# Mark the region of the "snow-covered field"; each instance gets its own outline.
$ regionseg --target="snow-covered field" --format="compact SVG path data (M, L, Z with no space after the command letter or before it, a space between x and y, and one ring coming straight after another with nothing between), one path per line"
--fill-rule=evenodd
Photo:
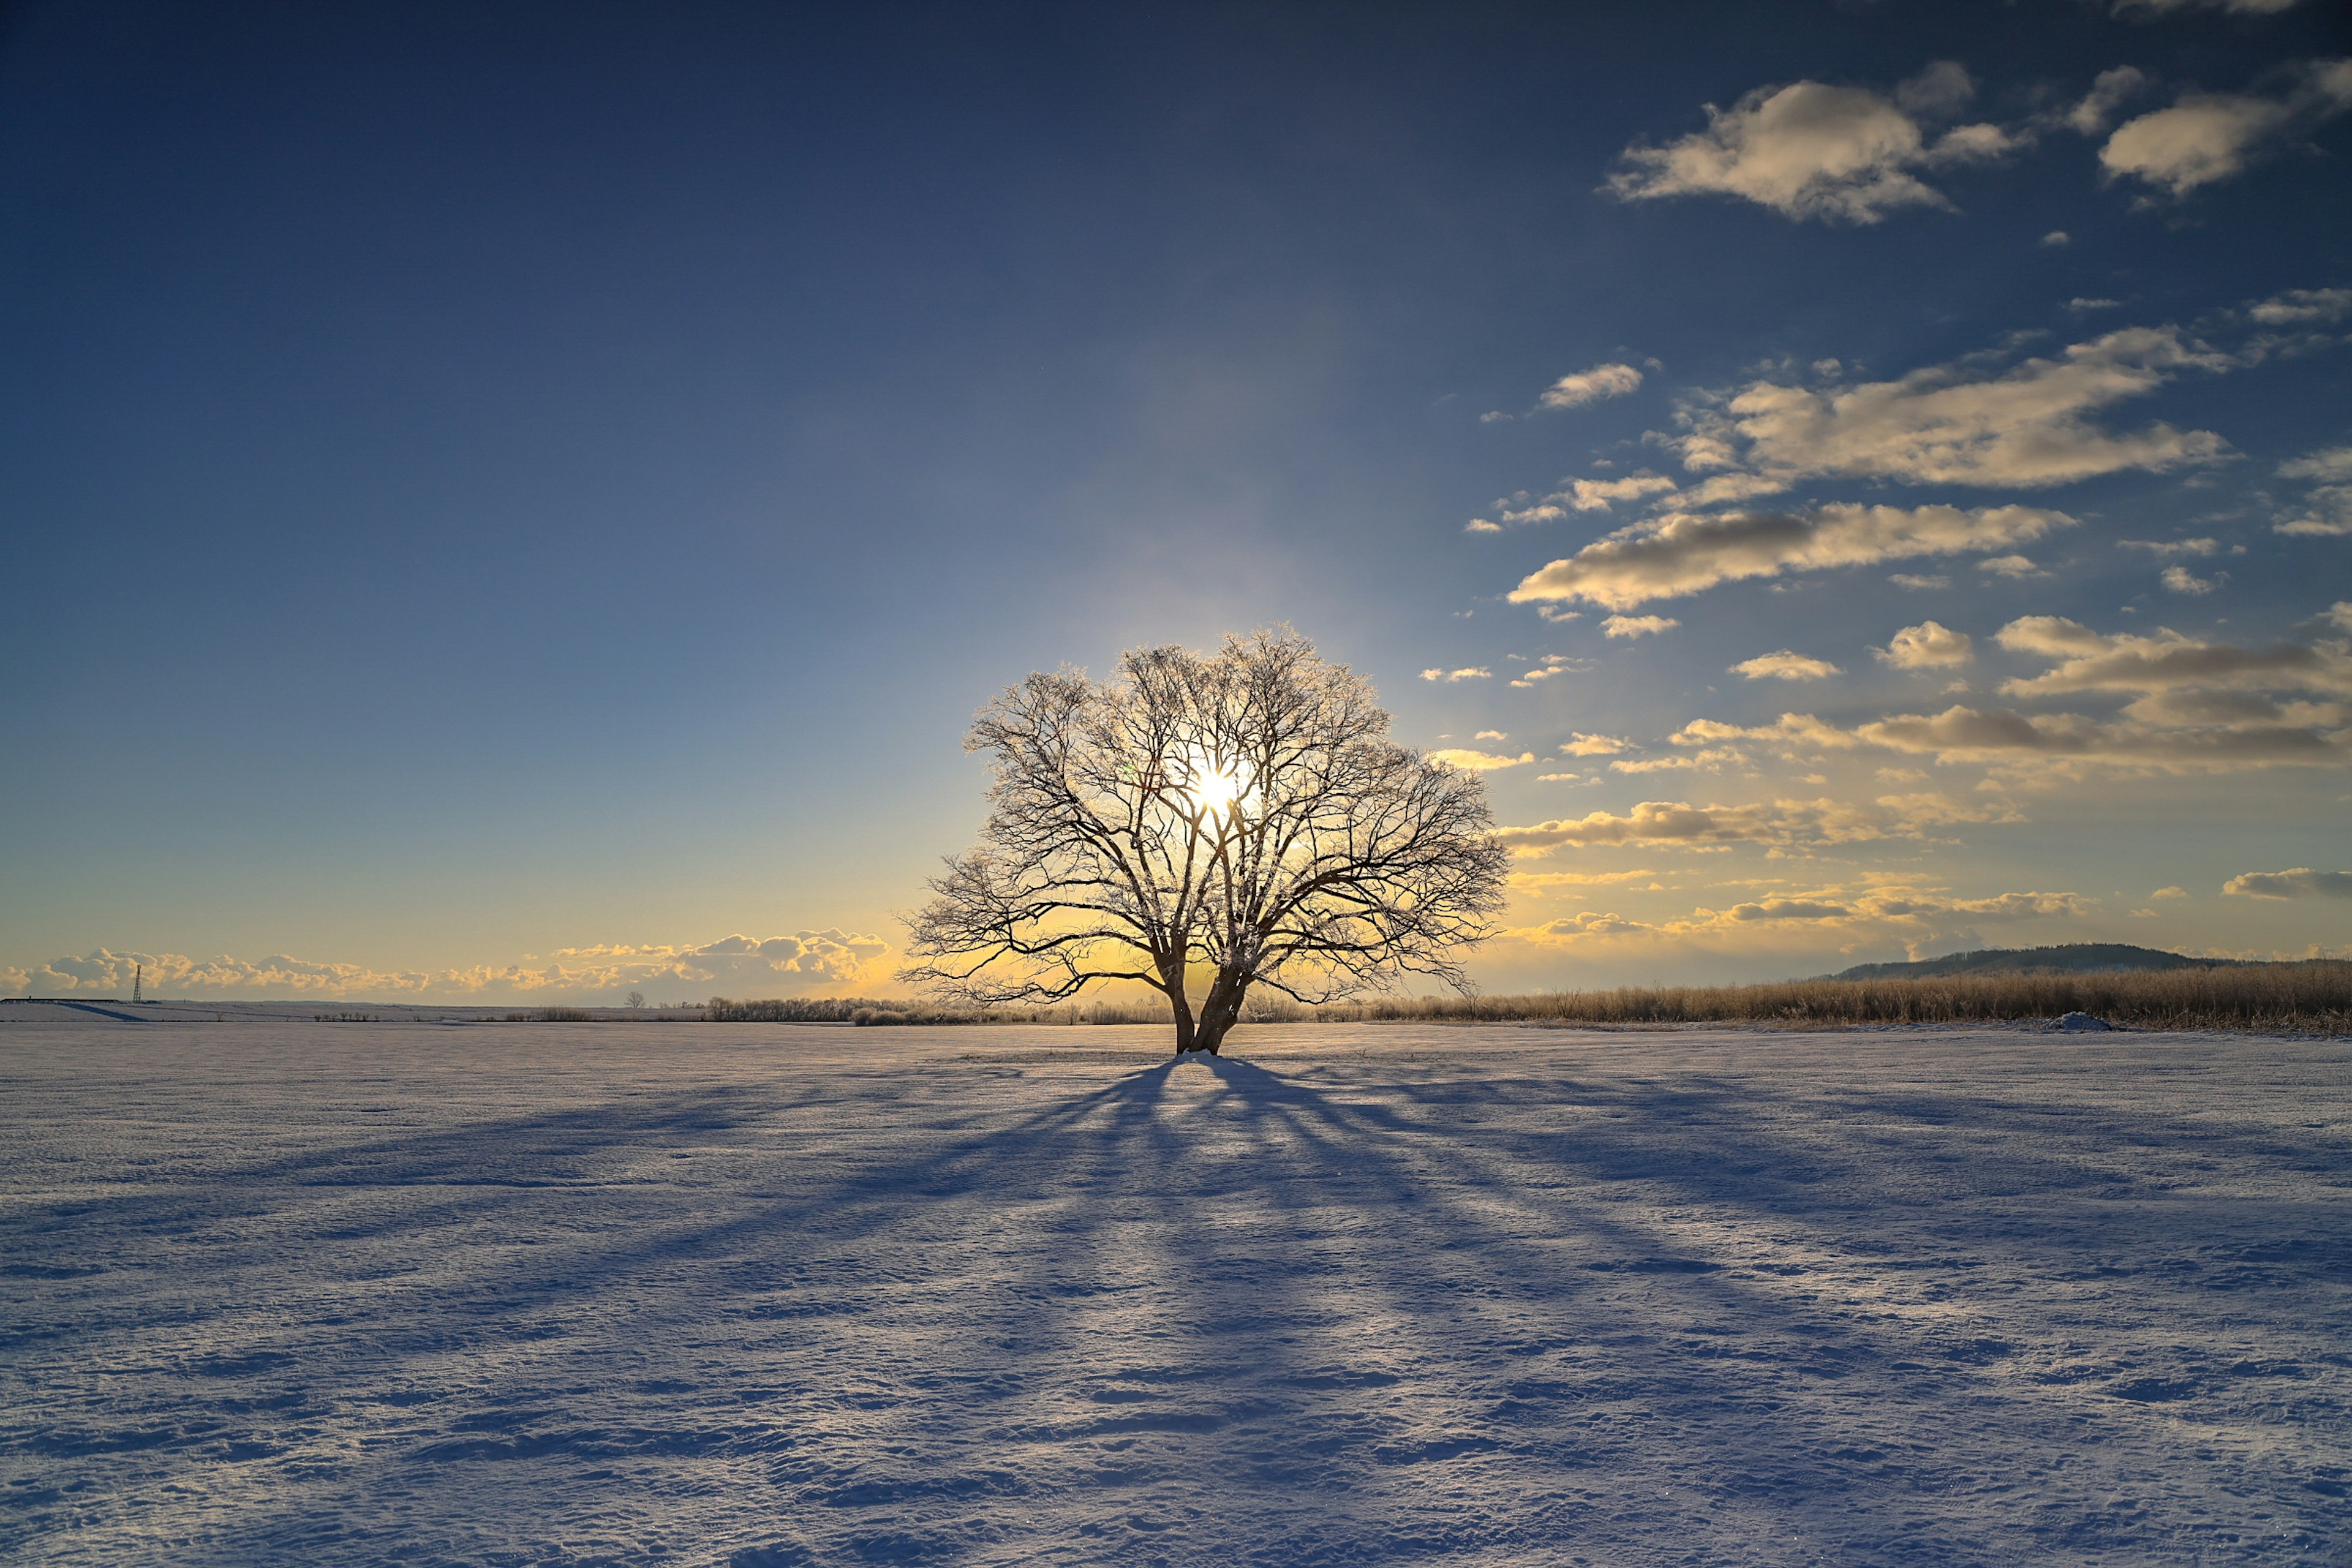
M1242 1030L1224 1062L1164 1066L1155 1030L112 1023L0 1028L0 1558L34 1564L950 1563L2352 1563L2352 1046L2216 1037L1907 1030L1841 1034L1625 1033L1384 1026Z

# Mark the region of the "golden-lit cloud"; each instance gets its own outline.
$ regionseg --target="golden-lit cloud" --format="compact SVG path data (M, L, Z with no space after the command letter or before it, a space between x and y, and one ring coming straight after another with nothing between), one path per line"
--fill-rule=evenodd
M1496 771L1527 764L1535 761L1534 753L1529 752L1516 757L1492 754L1471 749L1441 749L1429 752L1431 759L1458 768L1473 772Z
M1492 669L1483 667L1464 667L1449 669L1433 668L1422 670L1420 674L1423 681L1450 683L1480 679L1491 679Z
M1751 680L1773 679L1788 681L1801 681L1824 679L1843 673L1840 668L1827 661L1784 649L1747 659L1729 668L1729 672L1738 674Z
M2310 62L2296 68L2292 84L2279 96L2200 92L2186 94L2170 106L2126 121L2115 131L2099 152L2099 162L2108 178L2134 178L2175 198L2242 173L2260 154L2282 143L2292 134L2352 110L2352 58Z
M2083 920L2095 913L2095 901L2072 891L2016 891L1979 898L1956 896L1944 888L1895 882L1858 889L1832 887L1746 900L1720 908L1702 906L1679 918L1648 922L1612 911L1588 910L1506 931L1503 941L1542 947L1644 946L1706 952L1821 950L1823 946L1851 948L1871 942L1898 942L1915 955L1930 945L1972 939L1980 926Z
M2223 894L2275 900L2283 900L2312 896L2352 899L2352 872L2326 872L2303 867L2278 872L2248 872L2231 879L2222 888Z
M1896 631L1885 650L1874 650L1874 657L1898 668L1910 669L1948 668L1968 663L1973 655L1973 638L1931 619Z
M2229 448L2218 435L2159 424L2120 435L2096 425L2095 416L2117 403L2154 393L2186 370L2221 372L2236 368L2237 361L2166 328L2126 328L1999 371L1973 359L1916 370L1896 380L1816 387L1759 380L1727 398L1701 398L1677 415L1683 435L1661 437L1692 471L1737 470L1785 488L1803 478L1827 476L2005 488L2046 487L2128 469L2160 471L2222 458Z
M285 997L452 1004L570 1001L618 1002L629 989L645 990L667 1002L699 1000L718 992L761 996L838 993L886 985L891 974L891 945L878 937L829 929L762 939L736 934L701 945L604 945L562 949L513 963L427 971L382 971L363 965L303 960L282 954L254 961L99 949L85 956L57 958L33 968L0 970L0 983L20 994L128 996L137 969L147 994L175 998Z
M1653 600L1694 594L1727 582L1921 556L1986 552L2010 549L2075 521L2063 512L2016 505L1970 510L1938 504L1916 508L1832 504L1807 513L1667 513L1617 531L1527 577L1508 596L1513 603L1580 599L1620 612Z
M1604 636L1613 639L1633 639L1646 636L1658 635L1680 626L1679 620L1655 615L1637 616L1612 615L1601 623Z
M1641 371L1624 363L1604 363L1560 377L1542 393L1539 404L1546 408L1571 408L1631 393L1640 387L1643 380Z
M1727 195L1756 203L1792 218L1873 225L1895 210L1912 206L1949 207L1948 200L1914 171L1997 159L2016 144L2011 134L1990 123L1961 125L1932 138L1927 126L1958 110L1974 90L1965 70L1953 62L1938 62L1888 96L1862 88L1803 80L1788 86L1757 88L1727 110L1706 105L1707 127L1663 146L1630 145L1605 189L1628 201L1704 195Z
M1953 825L2016 819L2008 806L1990 801L1963 804L1937 793L1882 796L1873 803L1784 799L1766 803L1696 805L1683 802L1643 802L1622 816L1602 810L1583 816L1497 829L1497 839L1524 858L1565 847L1641 846L1706 849L1742 843L1780 848L1930 837Z

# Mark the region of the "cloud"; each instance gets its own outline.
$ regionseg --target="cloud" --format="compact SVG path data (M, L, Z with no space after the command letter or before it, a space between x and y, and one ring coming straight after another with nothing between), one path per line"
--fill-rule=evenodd
M1995 373L1977 359L1916 370L1897 380L1817 389L1759 380L1715 406L1696 403L1677 414L1685 435L1659 437L1694 471L1728 468L1781 489L1803 478L1823 476L2007 488L2042 488L2124 470L2160 471L2224 458L2228 446L2213 432L2179 430L2163 422L2121 436L2096 426L2092 416L2117 403L2153 393L2185 370L2228 371L2236 362L2167 328L2125 328Z
M2332 324L2352 312L2352 289L2331 288L2316 289L2291 289L2246 308L2246 315L2259 323L2273 326L2293 325Z
M1566 674L1585 672L1592 667L1591 661L1575 659L1560 654L1545 655L1540 661L1509 683L1515 689L1531 689L1538 683Z
M2029 558L2021 554L2011 554L1990 559L1979 563L1979 571L2014 579L2040 574L2040 568Z
M2338 601L2333 605L2327 614L2327 617L2338 630L2352 636L2352 601Z
M1484 730L1476 732L1473 740L1503 742L1508 739L1507 732L1498 731Z
M1973 650L1973 639L1966 634L1954 631L1931 619L1899 630L1885 650L1874 650L1874 657L1896 668L1909 669L1953 667L1969 662Z
M1922 838L1953 824L2015 819L2006 807L1988 803L1964 805L1933 793L1883 796L1868 805L1826 799L1696 806L1683 802L1643 802L1622 816L1598 810L1584 816L1498 828L1495 837L1518 857L1537 857L1563 847L1593 847L1632 845L1705 849L1750 843L1778 849L1901 838Z
M1618 502L1678 490L1675 481L1645 469L1620 479L1597 480L1579 479L1563 480L1561 489L1517 508L1498 500L1501 526L1485 519L1474 519L1466 531L1499 531L1502 526L1517 526L1562 521L1571 513L1605 510Z
M2112 299L2082 297L2078 296L2067 300L2063 308L2076 313L2120 308L2122 302Z
M1603 756L1619 754L1633 748L1631 742L1602 734L1574 731L1571 742L1560 745L1559 749L1562 754L1577 756Z
M1523 765L1536 761L1531 752L1514 757L1492 754L1470 749L1440 749L1428 752L1430 759L1466 771L1477 773L1500 770Z
M2352 59L2311 62L2298 68L2293 84L2282 97L2203 93L2186 94L2171 106L2125 122L2109 138L2098 155L2108 178L2135 178L2176 198L2242 173L2271 144L2352 109Z
M2031 697L2092 691L2107 691L2153 695L2196 689L2312 692L2333 696L2352 696L2352 652L2341 644L2307 645L2282 640L2263 647L2200 640L2162 628L2153 636L2104 635L2064 617L2032 616L2012 621L1995 635L2002 647L2055 661L2055 668L2037 677L2007 680L2000 689L2007 695Z
M1629 870L1610 872L1570 872L1512 873L1508 879L1509 886L1522 890L1539 891L1560 887L1620 886L1655 877L1655 872L1644 868Z
M2211 538L2196 538L2171 542L2158 542L2133 540L2119 540L2118 548L2144 550L2161 559L2176 557L2209 557L2219 552L2220 547L2218 541Z
M2046 247L2063 247L2071 244L2071 236L2064 230L2053 230L2045 234L2038 243Z
M1948 577L1941 574L1891 574L1887 580L1909 591L1942 589L1948 585Z
M1785 649L1750 658L1730 667L1730 672L1739 674L1749 679L1775 679L1790 681L1819 679L1843 673L1839 668L1824 660L1803 656Z
M2284 12L2296 4L2298 0L2115 0L2113 14L2119 16L2128 16L2145 19L2192 10L2213 10L2243 15L2271 15Z
M2335 537L2352 535L2352 485L2327 485L2314 489L2306 499L2307 511L2273 525L2274 532L2290 536Z
M2065 121L2071 128L2088 137L2105 132L2119 105L2148 88L2150 79L2135 68L2125 66L2105 71L2096 79L2091 91L2066 113Z
M2352 481L2352 445L2318 449L2302 458L2282 463L2275 471L2283 478L2318 479L2331 481Z
M2166 568L2159 575L2163 585L2172 593L2193 595L2203 595L2212 592L2219 586L2218 578L2199 578L2185 565L2176 564Z
M1784 756L1850 749L1856 744L1852 736L1811 714L1784 712L1771 725L1743 727L1711 720L1693 720L1669 738L1669 743L1677 747L1713 746L1734 742L1764 743Z
M1449 670L1442 668L1426 668L1419 673L1424 681L1451 683L1472 679L1491 678L1491 669L1484 667L1465 667Z
M2352 899L2352 872L2324 872L2306 868L2296 868L2278 872L2249 872L2231 879L2222 888L2223 894L2276 900L2312 896Z
M1914 170L1996 159L2011 149L2011 136L1990 124L1960 126L1931 142L1922 121L1957 110L1972 90L1965 71L1953 62L1938 62L1888 98L1869 89L1810 81L1753 89L1727 110L1706 105L1707 127L1661 147L1629 145L1604 189L1627 201L1719 194L1755 202L1791 218L1874 225L1892 211L1909 206L1950 207L1947 198L1916 176Z
M1612 363L1597 365L1587 370L1562 376L1541 394L1540 405L1546 408L1575 408L1605 399L1627 395L1638 389L1644 380L1640 371L1629 365Z
M1669 513L1623 528L1529 575L1508 596L1513 603L1578 598L1620 611L1654 600L1694 594L1727 581L1777 576L1787 571L1819 570L1910 557L2004 550L2074 522L2063 512L2017 506L1968 510L1940 504L1910 509L1832 503L1810 513Z
M2245 723L2191 727L2134 721L2102 722L2071 713L2030 716L2005 710L1984 710L1956 705L1937 715L1899 714L1857 727L1855 735L1869 743L1915 754L1934 754L1939 762L2008 764L2095 764L2175 773L2225 772L2281 765L2339 765L2347 760L2346 745L2312 727L2284 723Z
M1682 624L1677 619L1657 616L1629 616L1622 615L1612 615L1601 623L1605 637L1619 639L1635 639L1646 635L1659 635Z
M142 967L148 994L189 999L264 998L472 1004L618 1001L633 988L674 1001L723 993L761 996L867 991L888 983L890 945L878 938L830 928L761 940L739 934L701 945L604 945L564 949L516 963L435 971L377 971L364 965L303 960L281 953L256 961L97 949L86 956L54 959L32 970L0 970L0 981L23 995L129 995L134 967Z
M2274 524L2273 531L2282 534L2322 537L2352 535L2352 445L2318 449L2304 457L2281 464L2276 471L2281 478L2323 480L2305 499L2306 512ZM2352 300L2352 290L2335 290L2347 296Z
M1502 526L1490 520L1483 518L1473 518L1465 524L1464 531L1471 533L1499 533L1503 531Z
M1975 899L1955 897L1941 888L1891 884L1854 891L1828 888L1742 901L1723 909L1700 908L1681 919L1650 924L1617 914L1589 911L1507 931L1504 939L1544 946L1572 945L1588 942L1688 944L1704 948L1743 948L1817 940L1816 932L1849 940L1856 937L1897 940L1916 955L1927 946L1969 936L1978 922L2005 923L2045 920L2080 920L2095 913L2095 901L2073 892L2018 891Z

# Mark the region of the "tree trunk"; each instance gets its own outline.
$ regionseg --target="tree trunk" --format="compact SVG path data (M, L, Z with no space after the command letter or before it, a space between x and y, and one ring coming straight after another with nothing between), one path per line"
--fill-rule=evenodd
M1181 1056L1197 1048L1197 1031L1195 1019L1185 993L1182 972L1179 966L1173 978L1167 981L1166 991L1171 1005L1176 1037L1176 1054Z
M1213 1055L1221 1054L1222 1040L1237 1020L1249 981L1246 975L1221 969L1202 1008L1192 1047Z

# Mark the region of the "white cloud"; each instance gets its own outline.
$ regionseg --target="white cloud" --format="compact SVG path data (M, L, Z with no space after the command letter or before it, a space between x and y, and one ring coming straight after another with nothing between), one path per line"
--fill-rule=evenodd
M1653 615L1638 616L1612 615L1601 623L1604 635L1610 638L1633 639L1647 635L1658 635L1681 625L1678 619Z
M2165 568L2159 577L2166 589L2173 593L2192 595L2203 595L2215 591L2219 584L2218 578L2199 578L2185 565L2175 564Z
M2082 297L2078 296L2066 301L2064 308L2070 311L2078 313L2120 308L2122 302L2112 299Z
M1426 668L1419 673L1424 681L1450 683L1479 679L1491 679L1491 669L1484 667L1465 667L1449 670L1442 668Z
M2010 554L1987 560L1979 564L1979 571L2014 579L2040 574L2040 569L2031 559L2021 554Z
M1722 909L1700 907L1683 918L1654 923L1589 910L1505 932L1502 939L1543 948L1596 943L1613 946L1668 944L1702 951L1758 952L1833 938L1848 949L1858 940L1897 940L1915 956L1937 947L1974 942L1978 924L2081 920L2095 913L2095 901L2074 892L2021 891L1979 898L1956 897L1945 889L1910 884L1884 884L1857 889L1824 887L1744 900Z
M1643 802L1623 816L1598 810L1584 816L1497 829L1496 837L1518 857L1537 857L1563 847L1592 847L1638 844L1658 847L1712 848L1752 843L1780 849L1899 838L1920 838L1955 824L2015 819L2005 807L1987 803L1962 805L1937 793L1882 796L1869 805L1823 799L1696 806L1681 802Z
M1622 478L1600 480L1579 479L1562 480L1562 489L1519 506L1497 501L1502 526L1517 526L1562 521L1571 512L1604 511L1616 503L1678 490L1675 481L1644 469ZM1475 519L1468 531L1500 531L1496 525L1484 519Z
M2289 535L2328 537L2352 535L2352 445L2323 448L2280 465L2277 471L2281 478L2324 480L2305 497L2304 513L2274 523L2273 531ZM2352 290L2335 290L2345 295L2352 301Z
M55 959L32 970L0 970L0 982L23 995L129 995L135 967L142 968L148 994L187 999L266 998L473 1004L619 1001L630 989L644 989L672 1002L722 993L759 996L853 992L888 986L891 946L881 939L830 928L763 940L737 934L702 945L604 945L563 949L515 963L434 971L380 972L364 965L301 960L282 953L256 961L100 950L84 956Z
M2280 640L2263 648L2190 638L2165 628L2151 636L2101 634L2064 617L2033 616L2012 621L1995 635L2002 647L2055 661L2055 668L2035 678L2009 679L2000 689L2006 695L2032 697L2089 691L2112 691L2154 695L2189 690L2295 691L2352 697L2352 650L2342 644L2306 645Z
M2071 244L2071 236L2064 230L2053 230L2043 236L2039 243L2046 247L2062 247Z
M1490 520L1483 518L1473 518L1465 524L1464 531L1475 534L1499 533L1504 531L1501 526Z
M1559 749L1562 754L1577 756L1603 756L1618 754L1633 748L1631 742L1603 734L1575 731L1571 742L1560 745Z
M2327 614L2327 617L2340 631L2352 636L2352 601L2338 601L2333 605Z
M2158 423L2134 433L2116 435L2095 424L2093 415L2118 402L2152 394L2184 370L2227 371L2234 361L2168 328L2125 328L1995 373L1976 360L1924 368L1895 380L1820 389L1759 381L1714 406L1696 403L1677 414L1684 435L1660 437L1693 472L1725 468L1782 489L1803 477L1827 476L2009 488L2045 487L2128 469L2158 471L2222 458L2228 447L2218 435Z
M1974 641L1969 635L1952 630L1931 619L1897 631L1885 650L1874 650L1876 658L1899 668L1916 669L1958 666L1970 661Z
M2098 156L2109 178L2132 177L2179 199L2199 188L2239 174L2268 144L2352 109L2352 59L2308 63L2298 70L2296 83L2282 97L2203 93L2187 94L2171 106L2125 122L2108 140Z
M1948 577L1942 574L1892 574L1887 580L1898 586L1910 591L1942 589L1948 585Z
M2329 288L2315 289L2291 289L2246 308L2246 314L2256 322L2270 326L2332 324L2352 312L2352 289Z
M2105 131L2119 105L2148 88L2150 79L2135 68L2125 66L2104 72L2096 79L2091 91L2065 114L2066 124L2087 137L2100 134Z
M2186 899L2189 896L2184 888L2174 885L2158 888L2150 894L2151 900L2156 900Z
M1468 771L1480 773L1506 769L1532 763L1535 759L1531 752L1514 757L1492 754L1470 749L1440 749L1428 752L1430 759Z
M2209 557L2220 552L2219 542L2210 536L2172 542L2122 540L2117 542L2119 548L2143 550L2161 559L2179 557Z
M1949 506L1895 507L1832 504L1806 514L1673 512L1623 528L1529 575L1508 596L1513 603L1580 598L1617 611L1653 600L1695 594L1721 583L1920 556L2007 550L2074 521L2063 512L2016 506L1966 510Z
M1510 683L1514 689L1531 689L1539 682L1570 673L1583 673L1592 668L1591 661L1576 659L1559 654L1549 654Z
M2012 139L1998 127L1982 124L1958 127L1931 142L1921 120L1956 110L1970 91L1964 69L1941 61L1897 90L1896 100L1868 89L1809 81L1753 89L1727 110L1706 105L1708 127L1661 147L1630 146L1605 188L1625 201L1715 193L1752 201L1792 218L1873 224L1893 210L1917 205L1949 208L1948 201L1912 172L1942 164L1988 161L2009 152Z
M1804 656L1785 649L1750 658L1730 667L1730 672L1738 674L1751 680L1771 679L1791 681L1819 679L1843 673L1840 668L1824 660Z
M1500 731L1483 730L1475 733L1474 740L1502 742L1507 741L1508 737L1507 733Z
M2279 872L2250 872L2232 878L2222 888L2223 894L2278 900L2312 896L2352 899L2352 872L2326 872L2305 868L2296 868Z
M2281 464L2276 471L2280 477L2333 481L2352 481L2352 444L2316 450L2304 457Z
M2194 10L2211 10L2245 15L2271 15L2284 12L2295 5L2298 0L2115 0L2113 15L2147 18Z
M1545 408L1573 408L1637 391L1643 380L1641 371L1624 363L1610 363L1560 377L1542 393L1539 403Z
M2177 773L2217 773L2284 765L2341 765L2347 758L2345 744L2310 727L2278 722L2189 727L2132 721L2101 722L2075 714L2026 716L2008 710L1981 710L1957 705L1937 715L1900 714L1858 727L1856 736L1870 743L1916 754L1933 754L1942 763L1990 763L2033 769L2049 765L2093 765Z
M2305 500L2307 510L2273 525L2273 531L2284 535L2315 537L2338 537L2352 535L2352 485L2327 485L2315 488Z

